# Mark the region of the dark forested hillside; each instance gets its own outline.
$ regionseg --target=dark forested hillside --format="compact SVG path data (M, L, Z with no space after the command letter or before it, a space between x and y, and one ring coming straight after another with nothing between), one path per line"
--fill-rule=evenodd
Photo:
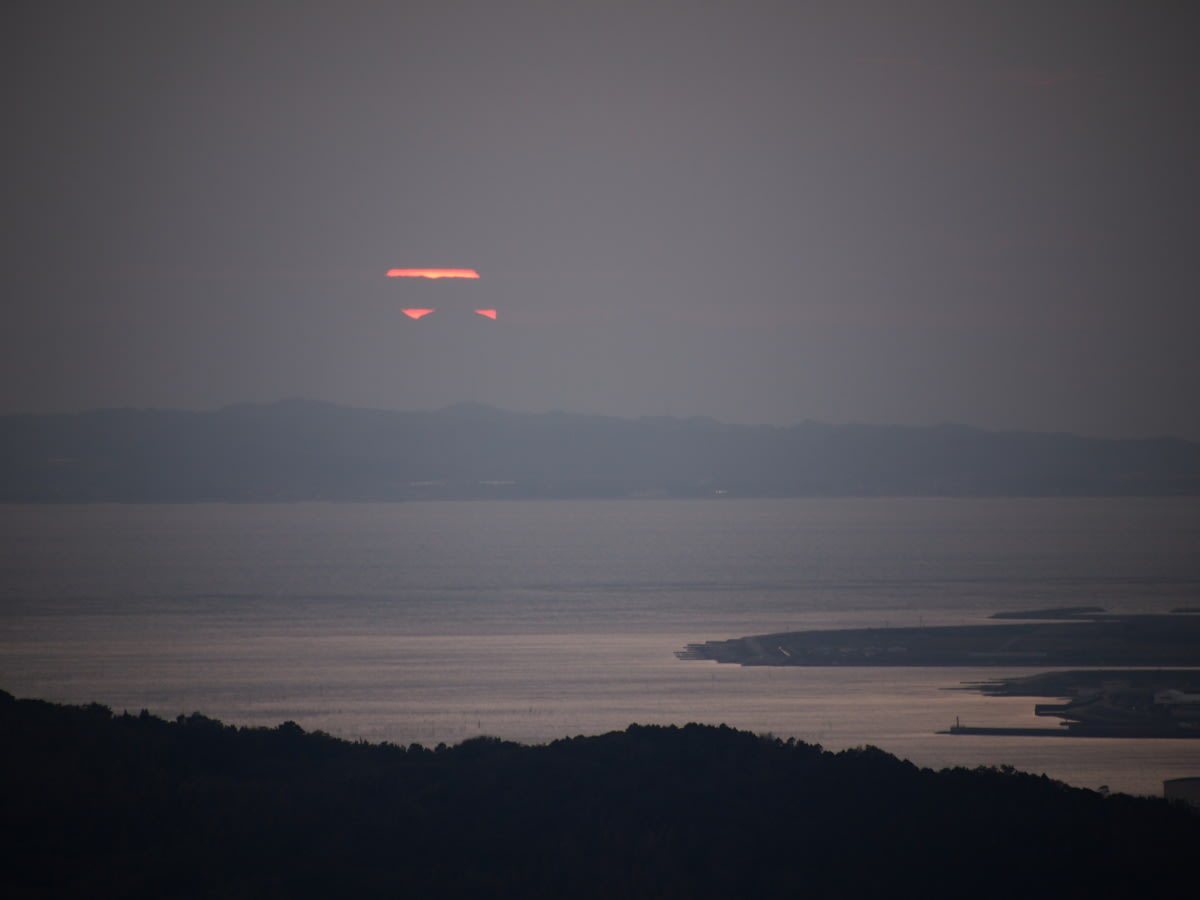
M195 713L172 722L148 715L115 715L102 706L67 707L0 694L0 791L6 863L0 870L0 891L8 897L648 897L1163 897L1192 877L1200 815L1160 800L1098 794L1009 769L925 771L873 748L831 753L812 745L708 726L644 727L528 748L486 737L436 749L346 742L287 723L274 728L234 728Z
M1115 441L1056 434L992 433L966 427L839 426L810 423L789 427L725 425L709 419L646 418L635 420L563 414L517 414L469 404L432 412L385 412L297 400L265 405L243 404L212 412L109 410L67 415L0 415L0 502L360 500L514 497L1004 495L1043 496L1200 494L1200 444L1168 439Z

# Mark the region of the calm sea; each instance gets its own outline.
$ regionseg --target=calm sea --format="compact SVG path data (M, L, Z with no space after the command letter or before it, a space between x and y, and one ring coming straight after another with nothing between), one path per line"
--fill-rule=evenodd
M1158 795L1163 778L1200 774L1200 741L967 737L936 734L956 720L979 725L1038 725L1031 698L987 698L955 687L1015 670L744 668L675 658L687 643L774 631L851 626L975 623L998 611L1088 604L1131 613L1200 605L1200 500L715 499L367 504L0 506L0 687L19 696L175 715L195 711L232 723L273 725L288 719L344 737L433 745L484 733L532 743L646 723L719 722L839 748L870 743L929 767L1007 763L1083 786Z

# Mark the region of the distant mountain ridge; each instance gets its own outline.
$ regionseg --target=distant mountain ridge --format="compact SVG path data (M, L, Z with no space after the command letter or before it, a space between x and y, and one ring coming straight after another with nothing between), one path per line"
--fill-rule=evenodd
M434 411L404 412L354 408L295 398L268 404L242 403L207 412L116 409L69 414L0 416L0 502L132 502L377 500L480 498L775 496L1200 496L1200 444L1177 439L1107 440L1060 434L986 431L962 425L915 426L802 424L790 427L727 425L706 417L632 419L564 413L512 413L481 404L461 404Z

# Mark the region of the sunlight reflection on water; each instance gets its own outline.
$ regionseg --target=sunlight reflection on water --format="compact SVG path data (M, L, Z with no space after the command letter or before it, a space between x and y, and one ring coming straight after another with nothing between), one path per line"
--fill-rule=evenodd
M935 734L953 724L1047 727L1032 715L1034 698L996 698L945 688L1013 673L994 669L747 668L675 658L687 643L789 629L974 623L996 610L1075 605L1158 611L1197 603L1197 502L1167 501L599 501L550 503L144 507L0 507L0 535L18 549L4 562L0 687L18 695L175 715L197 711L233 724L275 725L287 719L343 737L434 745L483 733L531 743L649 723L716 722L840 748L872 743L924 766L1007 764L1085 786L1158 794L1163 779L1200 774L1200 747L1193 741L951 736Z

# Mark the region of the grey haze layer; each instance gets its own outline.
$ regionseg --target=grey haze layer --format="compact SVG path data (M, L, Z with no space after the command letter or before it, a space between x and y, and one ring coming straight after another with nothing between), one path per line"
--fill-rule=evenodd
M242 404L211 412L116 409L68 415L9 415L0 418L0 502L384 500L474 498L791 496L1135 496L1200 494L1200 444L1175 439L1107 440L1061 434L999 433L952 425L923 427L805 424L792 427L727 425L708 418L647 417L635 420L559 413L519 414L470 403L432 412L397 412L354 408L294 399L266 405Z
M530 412L558 409L619 416L703 414L742 424L963 422L996 430L1062 430L1102 437L1200 436L1197 235L1200 79L1189 3L1070 0L1036 3L857 0L851 2L548 0L211 0L201 3L7 3L4 8L5 234L0 269L0 412L47 413L123 406L200 409L302 396L366 407L427 410L466 400ZM462 302L501 311L497 322L412 322L401 308L439 306L447 291L434 284L392 284L383 274L391 267L476 267L482 276Z

